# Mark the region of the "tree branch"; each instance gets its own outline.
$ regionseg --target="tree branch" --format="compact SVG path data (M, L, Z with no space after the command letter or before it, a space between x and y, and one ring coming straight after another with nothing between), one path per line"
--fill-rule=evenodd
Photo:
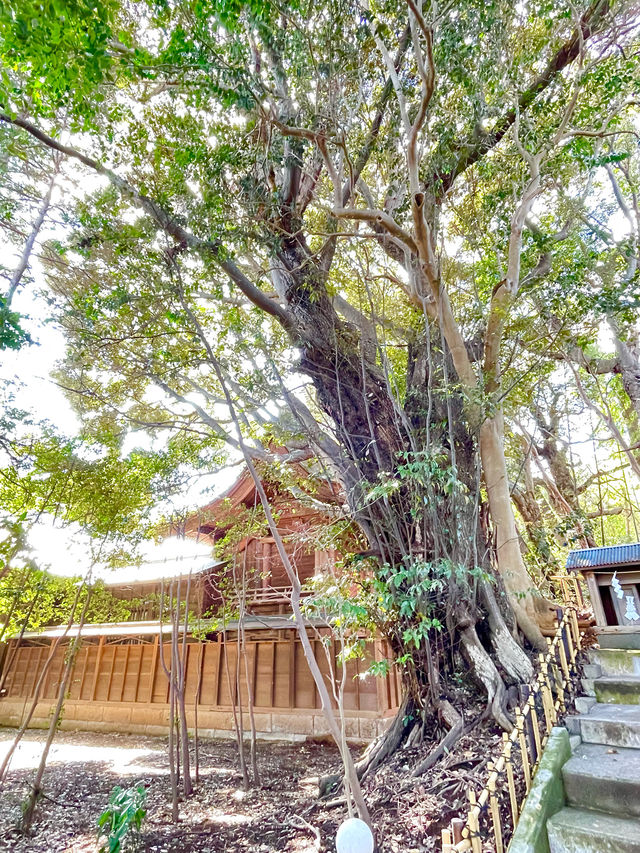
M294 322L292 316L278 303L266 296L240 269L226 254L220 241L202 240L178 223L176 219L151 198L138 191L125 180L96 160L69 146L62 144L30 122L18 117L14 118L0 112L0 121L20 127L44 145L80 162L95 172L104 176L120 191L122 195L142 208L156 223L159 227L179 243L200 253L210 256L252 303L262 310L278 319L285 329L294 333Z
M454 166L442 174L435 171L428 182L432 184L438 199L444 197L458 176L475 163L503 139L515 122L518 112L524 112L564 69L576 60L585 42L597 32L604 22L610 10L610 0L594 0L582 16L571 37L557 50L544 69L518 98L517 105L508 109L492 130L484 133L475 132L456 146L457 160ZM437 151L435 157L436 162L440 159L437 155L445 156L446 152Z

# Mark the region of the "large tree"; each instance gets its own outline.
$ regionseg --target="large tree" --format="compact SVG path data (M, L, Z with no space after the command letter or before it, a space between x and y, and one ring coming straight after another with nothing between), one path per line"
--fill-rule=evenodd
M578 251L595 171L621 161L614 141L633 127L637 25L628 3L467 0L461 3L249 2L162 0L139 3L26 2L0 16L4 63L1 118L14 140L25 134L63 160L61 180L86 175L87 194L67 188L71 220L65 242L49 246L51 307L65 328L70 347L62 382L96 409L127 422L246 447L254 458L269 461L274 441L288 447L290 460L313 453L342 486L348 511L367 541L361 555L389 595L383 599L395 623L394 643L412 648L406 668L414 702L456 718L445 698L453 653L461 647L471 673L485 686L494 717L508 728L504 682L526 680L532 668L517 639L516 625L532 646L544 647L540 630L550 611L527 574L515 522L505 456L505 417L534 360L558 356L540 348L537 327L552 328L559 315L543 291L552 276L569 292L588 262Z

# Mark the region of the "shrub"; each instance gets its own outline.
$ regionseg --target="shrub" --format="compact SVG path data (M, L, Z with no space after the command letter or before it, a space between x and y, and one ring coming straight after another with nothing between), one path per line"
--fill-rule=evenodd
M106 842L100 847L100 853L121 853L128 840L134 847L137 842L141 825L146 813L145 805L146 797L146 790L142 784L137 786L125 789L115 785L111 793L108 807L98 818L99 837L106 836Z

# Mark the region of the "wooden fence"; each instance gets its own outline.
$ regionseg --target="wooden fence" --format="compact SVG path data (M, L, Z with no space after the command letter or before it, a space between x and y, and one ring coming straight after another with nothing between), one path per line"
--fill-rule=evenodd
M76 656L68 691L68 699L82 703L135 703L145 705L167 705L169 685L162 663L158 634L149 636L85 638ZM256 709L295 710L319 709L321 704L296 631L289 629L276 632L259 632L245 644L251 691ZM185 689L187 703L213 709L228 709L237 704L247 707L248 695L245 662L241 659L240 678L236 678L239 645L234 637L200 642L189 636L186 646ZM386 650L378 640L367 643L365 658L348 661L344 702L346 711L383 713L399 706L401 686L396 674L386 680L365 674L374 657L384 658ZM28 701L34 699L37 684L51 650L51 642L44 639L13 646L18 641L11 641L7 654L8 671L2 700ZM55 650L39 694L40 702L53 701L56 697L69 647L68 639L54 640ZM340 671L336 643L313 636L311 640L320 667L328 681ZM172 646L163 642L164 661L170 666Z
M522 707L516 709L515 726L511 734L504 733L502 747L494 762L489 764L489 774L485 785L479 793L469 788L469 808L466 818L453 819L451 827L442 831L442 853L459 853L463 851L504 853L518 819L551 729L563 716L574 693L574 684L577 674L577 657L581 643L576 610L566 608L554 637L548 639L548 653L539 655L539 671L535 682L526 688Z

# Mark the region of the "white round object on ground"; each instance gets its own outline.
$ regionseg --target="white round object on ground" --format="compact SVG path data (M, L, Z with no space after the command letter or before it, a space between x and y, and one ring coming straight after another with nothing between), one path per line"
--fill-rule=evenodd
M341 824L337 832L336 839L336 847L337 853L373 853L374 847L374 840L373 835L368 825L360 819L356 818L350 818Z

